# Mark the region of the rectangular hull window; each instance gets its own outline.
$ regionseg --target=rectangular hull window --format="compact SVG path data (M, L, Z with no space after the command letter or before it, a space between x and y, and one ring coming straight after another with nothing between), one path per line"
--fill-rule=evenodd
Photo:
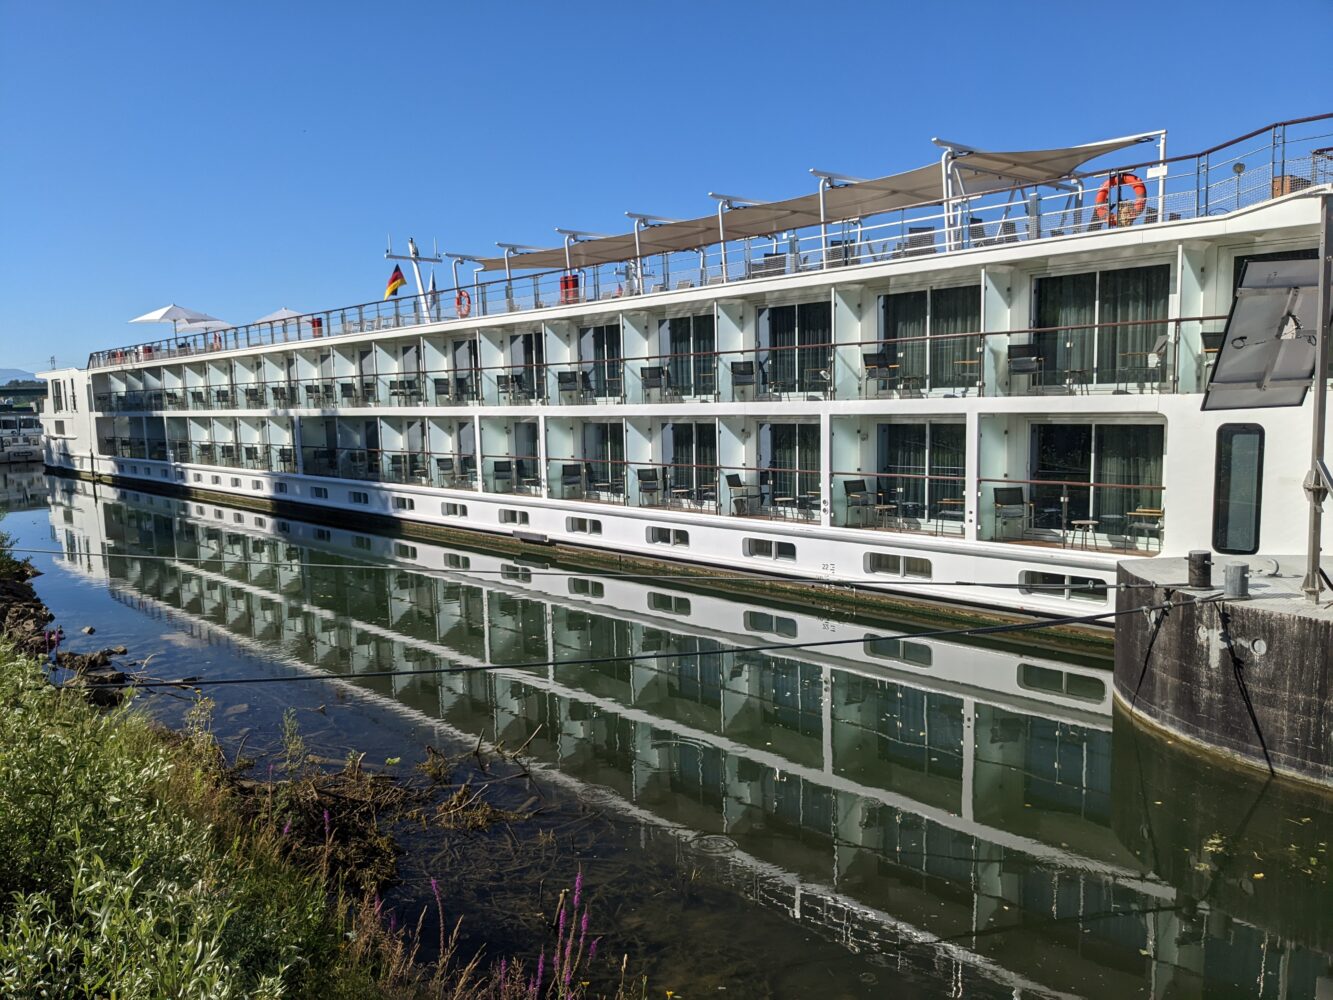
M1250 424L1227 424L1218 430L1215 476L1213 529L1213 547L1218 552L1232 554L1252 554L1258 551L1262 485L1264 434L1262 427Z

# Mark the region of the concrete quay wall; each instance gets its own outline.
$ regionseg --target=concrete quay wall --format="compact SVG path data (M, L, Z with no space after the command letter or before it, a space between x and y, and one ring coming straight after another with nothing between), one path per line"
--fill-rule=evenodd
M1188 575L1185 559L1126 560L1119 569L1118 611L1165 603L1169 592L1174 605L1159 625L1156 612L1120 615L1116 621L1114 690L1117 701L1140 719L1210 750L1266 769L1264 753L1236 677L1237 662L1275 771L1333 787L1333 610L1307 602L1299 590L1304 568L1289 558L1253 560L1250 600L1222 600L1219 589L1202 591L1184 588ZM1213 580L1221 582L1223 568L1215 566ZM1282 567L1278 575L1270 575L1275 564Z

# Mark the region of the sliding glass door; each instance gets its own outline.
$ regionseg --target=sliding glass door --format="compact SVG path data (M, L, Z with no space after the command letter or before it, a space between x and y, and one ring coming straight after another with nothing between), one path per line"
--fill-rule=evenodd
M759 364L767 392L780 394L823 389L832 384L831 305L826 302L797 305L760 308L758 319Z
M963 388L976 386L981 376L980 332L981 320L981 289L977 284L959 287L923 290L886 295L881 298L881 348L891 366L896 365L897 385L904 389Z
M1043 381L1048 385L1104 384L1143 379L1146 374L1166 363L1170 277L1170 265L1151 266L1039 278L1036 283L1034 325L1042 330L1032 336L1042 362Z

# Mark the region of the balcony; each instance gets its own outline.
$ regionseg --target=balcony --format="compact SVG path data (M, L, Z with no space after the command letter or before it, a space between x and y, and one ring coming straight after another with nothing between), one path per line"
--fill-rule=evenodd
M1166 525L1162 486L1148 483L1132 484L1052 479L1025 480L979 480L978 537L984 540L1068 548L1125 555L1152 554L1161 550Z
M965 477L955 474L944 475L907 472L881 473L853 473L835 472L832 476L834 498L831 522L839 526L891 532L962 536L965 532Z

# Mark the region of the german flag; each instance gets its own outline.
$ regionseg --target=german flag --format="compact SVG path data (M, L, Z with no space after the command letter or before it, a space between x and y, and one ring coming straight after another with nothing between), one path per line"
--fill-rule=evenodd
M384 298L396 296L398 290L406 284L405 278L400 266L396 265L386 286Z

